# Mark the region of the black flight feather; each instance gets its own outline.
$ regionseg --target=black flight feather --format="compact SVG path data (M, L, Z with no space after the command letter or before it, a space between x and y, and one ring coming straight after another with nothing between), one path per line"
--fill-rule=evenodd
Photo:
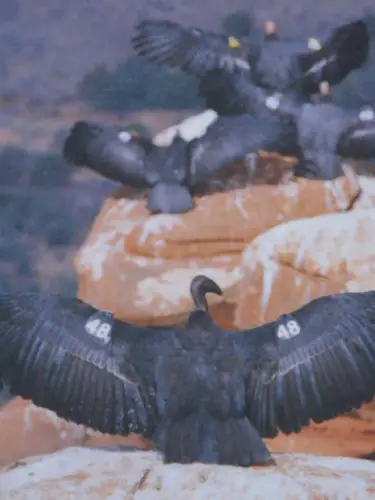
M185 27L178 23L166 20L144 20L135 27L136 34L132 37L132 45L138 54L156 63L168 65L199 76L214 68L219 68L231 71L238 67L248 69L249 65L247 58L246 39L239 39L222 34L206 32L196 27Z
M108 312L98 310L80 300L45 294L0 294L0 371L11 392L32 399L36 404L53 410L60 416L111 434L139 433L152 440L163 454L166 462L190 463L195 461L243 466L275 463L261 437L275 437L279 431L286 433L298 432L311 421L321 422L358 407L375 396L375 292L346 293L319 298L271 323L250 330L232 331L221 329L210 317L204 295L209 292L220 294L221 290L214 281L204 276L196 276L191 283L191 293L196 307L183 327L144 328L118 321Z
M197 138L187 142L177 134L169 146L161 147L148 143L146 139L132 136L126 131L122 131L117 127L86 122L78 122L74 124L63 146L63 154L67 161L75 165L87 167L114 181L137 188L149 188L147 207L151 212L182 213L194 208L192 195L196 186L206 181L216 172L251 153L256 153L260 150L267 150L287 154L296 152L296 130L293 124L283 124L277 119L257 119L249 115L219 117Z

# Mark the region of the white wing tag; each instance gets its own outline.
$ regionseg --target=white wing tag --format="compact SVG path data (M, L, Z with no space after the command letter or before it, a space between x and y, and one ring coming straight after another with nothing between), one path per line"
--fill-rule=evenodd
M276 333L277 337L281 340L288 340L300 334L301 332L301 327L297 321L291 316L287 315L282 315L278 320L278 324L276 328Z
M111 334L114 323L114 318L112 313L107 311L100 311L92 315L88 320L85 325L85 329L88 334L94 337L99 340L105 344L108 344L111 340Z

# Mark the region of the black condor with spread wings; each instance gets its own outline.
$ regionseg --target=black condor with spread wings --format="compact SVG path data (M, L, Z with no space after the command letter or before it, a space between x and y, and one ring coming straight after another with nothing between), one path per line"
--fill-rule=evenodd
M35 404L52 410L62 417L106 433L126 435L135 432L153 440L167 462L190 463L194 461L244 466L275 463L262 439L276 436L280 431L287 434L298 432L311 421L320 422L355 408L372 399L375 394L375 292L347 293L320 298L273 322L253 329L241 331L227 331L215 324L207 311L206 292L222 293L217 284L204 276L196 276L190 285L196 307L183 328L149 328L132 325L116 320L111 313L100 311L76 298L64 298L58 295L25 293L0 295L0 374L13 393L33 400Z

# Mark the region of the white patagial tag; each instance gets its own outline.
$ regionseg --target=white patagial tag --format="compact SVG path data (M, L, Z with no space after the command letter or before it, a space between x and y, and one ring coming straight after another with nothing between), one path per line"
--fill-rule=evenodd
M301 328L298 322L291 316L286 315L282 316L278 320L278 324L276 328L276 333L277 337L281 340L288 340L296 336L301 333Z
M243 59L237 58L235 58L235 62L236 66L242 69L248 70L252 69L251 68L248 62Z
M121 141L125 143L129 143L133 137L131 133L127 131L121 131L120 133L119 131L118 137L120 140Z
M322 47L322 46L318 39L311 37L309 38L308 39L308 44L307 42L308 48L309 50L314 51L320 51Z
M280 104L280 97L276 94L273 95L266 98L265 103L268 108L272 110L276 110L279 108Z
M359 117L361 121L370 121L374 120L375 116L374 110L370 107L366 107L362 109L359 114Z
M104 311L100 311L100 312L93 314L88 320L85 325L85 329L88 334L100 340L105 344L108 344L111 340L111 334L114 322L114 318L111 312Z

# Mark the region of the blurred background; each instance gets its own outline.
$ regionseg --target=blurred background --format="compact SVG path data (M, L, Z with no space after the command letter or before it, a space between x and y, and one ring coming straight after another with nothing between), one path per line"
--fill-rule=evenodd
M82 119L137 125L142 132L150 135L203 108L198 96L196 80L179 72L156 66L134 55L130 43L133 26L143 18L164 18L213 30L240 23L249 6L246 0L234 0L230 3L218 0L206 0L205 7L195 0L188 2L165 0L131 2L127 0L32 0L1 0L0 5L0 291L49 290L72 294L76 292L76 278L72 262L75 251L82 242L105 197L114 190L115 184L85 170L77 171L67 165L61 157L61 145L67 131L74 121ZM326 36L333 27L350 19L366 15L366 9L372 6L372 0L324 2L254 0L250 3L261 20L274 19L278 25L280 33L290 36ZM375 86L371 84L371 72L365 67L348 78L357 78L369 102L375 103ZM336 99L346 107L360 104L346 92L345 81L335 91Z

